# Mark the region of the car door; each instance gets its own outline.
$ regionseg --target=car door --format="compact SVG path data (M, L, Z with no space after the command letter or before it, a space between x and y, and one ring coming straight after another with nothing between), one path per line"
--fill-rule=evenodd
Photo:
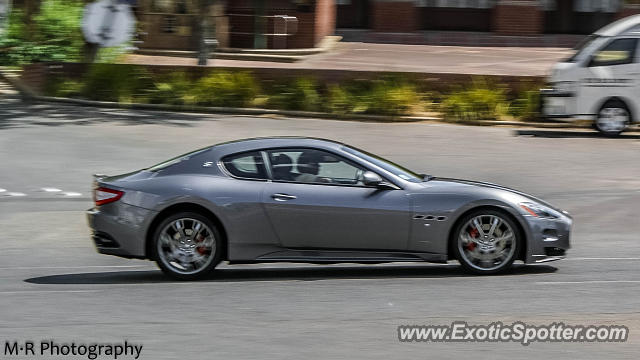
M410 215L409 198L403 189L381 189L363 186L360 180L361 175L366 169L330 152L312 149L277 149L264 152L271 165L272 182L266 184L262 200L269 218L280 240L282 246L289 248L364 249L373 250L406 250L409 235Z
M589 109L593 113L597 113L604 100L614 97L619 97L625 100L636 99L639 89L640 66L638 62L637 52L638 38L618 38L612 40L594 52L593 56L587 61L581 80L581 85L578 109Z
M230 154L223 157L220 162L221 168L230 177L217 179L209 187L208 199L223 209L226 230L229 237L227 252L230 260L243 260L252 259L263 254L265 247L273 247L278 246L279 241L264 211L261 199L264 189L268 181L267 171L260 151L250 151ZM211 162L207 162L204 166L211 166Z

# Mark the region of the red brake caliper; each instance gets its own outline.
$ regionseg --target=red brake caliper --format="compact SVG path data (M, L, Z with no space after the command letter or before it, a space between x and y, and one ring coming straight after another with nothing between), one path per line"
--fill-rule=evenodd
M475 228L471 228L468 232L471 237L475 239L476 238L479 236L479 233L477 229ZM472 251L476 248L476 243L474 242L469 242L466 246L467 250Z
M196 249L197 252L201 255L205 255L207 251L205 246L198 246ZM202 242L204 239L204 238L201 234L197 236L196 241L198 243Z

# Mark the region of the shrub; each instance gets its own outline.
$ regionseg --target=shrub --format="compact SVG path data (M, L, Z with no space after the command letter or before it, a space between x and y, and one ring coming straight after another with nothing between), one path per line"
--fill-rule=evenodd
M313 78L297 78L292 82L274 84L268 96L267 107L288 110L313 111L318 111L322 110L322 98L318 90L317 83Z
M334 95L342 104L342 110L354 113L361 113L385 115L401 115L411 113L413 109L419 106L421 102L420 97L414 85L407 82L401 79L389 78L373 81L367 80L358 80L351 82L343 93L339 93L334 90Z
M509 114L524 121L537 119L540 115L540 95L538 90L528 90L522 92L519 97L512 102L509 107Z
M152 103L177 105L188 104L192 104L196 102L195 97L192 93L193 83L183 71L166 76L160 77L154 81L154 85L149 94L149 101Z
M32 26L28 30L24 23L24 13L18 9L13 10L9 19L9 26L5 36L0 39L0 63L7 65L15 65L40 61L75 61L80 58L83 45L83 38L80 28L83 9L83 2L74 0L43 0L39 12L32 19Z
M448 120L459 121L469 121L495 119L500 118L508 107L504 89L500 88L491 88L486 83L480 82L475 82L473 87L469 89L454 92L444 97L440 107L442 112Z
M250 73L244 72L235 72L217 71L197 81L192 92L188 95L193 96L193 100L196 104L208 106L229 107L245 107L250 105L259 92L259 87L255 79Z
M80 97L83 93L84 86L82 82L78 80L62 80L64 81L56 82L54 87L49 89L47 92L52 95L58 97Z
M328 86L326 107L328 112L338 114L345 114L351 112L353 108L353 104L352 97L346 90L339 85L335 84L332 84Z
M149 89L153 89L153 84L150 76L144 68L131 65L101 64L93 64L85 76L84 81L84 96L93 100L127 102L145 102L149 95Z
M412 109L420 102L419 97L414 87L408 84L397 84L385 82L375 86L372 91L369 100L369 104L366 112L374 114L391 115L402 115L410 113Z

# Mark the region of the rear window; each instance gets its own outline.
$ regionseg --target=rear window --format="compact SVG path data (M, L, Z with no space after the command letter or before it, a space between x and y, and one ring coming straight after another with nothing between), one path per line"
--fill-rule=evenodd
M266 180L267 178L266 172L262 156L260 152L247 152L230 155L223 158L222 162L226 170L232 175L236 177L250 179L262 179Z

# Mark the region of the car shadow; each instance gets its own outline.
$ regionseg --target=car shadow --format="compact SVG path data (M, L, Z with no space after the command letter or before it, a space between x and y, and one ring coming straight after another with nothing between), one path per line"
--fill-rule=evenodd
M404 266L392 266L374 267L360 266L285 268L233 268L217 269L208 276L199 281L210 282L269 281L284 281L288 280L307 281L345 279L398 278L438 278L461 277L476 277L463 271L458 265L424 265ZM25 282L33 284L45 284L64 285L73 284L130 284L153 283L170 283L176 281L163 274L159 271L129 271L107 272L81 273L53 275L24 279ZM558 271L555 267L547 265L515 265L512 269L498 276L503 276L552 273Z
M595 131L582 131L560 130L515 130L515 136L528 136L546 138L607 138L604 137L594 130ZM618 136L610 139L640 139L640 134L636 133L623 133Z

